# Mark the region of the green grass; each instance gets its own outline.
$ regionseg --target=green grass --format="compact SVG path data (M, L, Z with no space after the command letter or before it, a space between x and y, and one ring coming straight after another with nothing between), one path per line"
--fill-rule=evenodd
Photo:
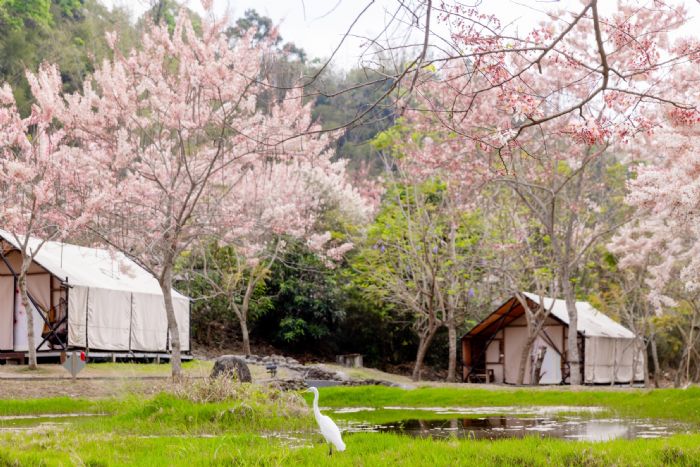
M534 438L494 441L473 441L417 439L387 434L357 434L346 436L347 450L329 457L326 448L317 436L313 441L313 447L296 447L248 434L236 434L213 438L153 437L78 434L70 437L55 433L50 435L8 436L1 438L0 465L83 465L96 466L119 465L154 466L186 465L191 466L220 465L378 466L391 465L440 466L463 465L558 465L591 466L628 465L698 465L700 461L700 437L684 435L662 440L614 441L603 443L584 443Z
M129 362L104 362L97 364L91 365L90 368L93 372L109 374L109 373L130 374L135 374L145 376L152 375L156 376L165 375L170 375L171 371L171 366L165 361L160 364L153 363ZM181 363L185 374L195 373L209 374L214 362L194 359Z
M97 400L77 399L66 397L57 397L57 398L23 399L0 400L0 416L23 415L52 414L85 413L102 413L114 411L119 404L119 400Z
M591 466L624 465L700 465L700 434L683 434L664 439L598 442L577 442L533 437L492 441L450 438L445 440L419 439L388 433L357 433L344 435L348 450L330 457L309 412L295 395L266 391L252 385L220 386L195 383L191 388L150 397L129 397L97 401L63 398L0 402L0 414L99 413L104 416L60 420L67 425L42 432L5 432L0 435L0 466L23 465L87 465L96 466L129 465L155 466L254 465L334 465L371 466L394 465L568 465ZM321 406L360 407L404 406L409 407L542 405L570 405L603 406L617 413L646 418L670 418L692 424L700 421L700 390L612 391L563 391L510 390L496 391L453 388L424 388L409 390L381 387L321 388ZM417 411L380 411L330 415L336 418L376 421L379 417L406 418ZM8 421L5 426L30 425L26 421L12 423Z

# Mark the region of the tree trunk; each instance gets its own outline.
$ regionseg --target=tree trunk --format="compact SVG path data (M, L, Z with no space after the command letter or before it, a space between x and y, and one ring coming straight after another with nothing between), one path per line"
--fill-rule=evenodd
M425 335L421 335L417 352L416 359L412 376L412 381L419 381L421 377L422 368L424 359L435 335L437 330L437 326L432 326Z
M534 363L533 376L531 383L531 385L539 385L542 375L541 373L543 361L546 354L546 347L541 347L537 349L536 358Z
M454 317L448 321L449 356L448 369L447 382L454 382L456 377L457 349L457 333L456 326L454 322Z
M529 335L527 339L520 358L520 367L519 365L517 384L519 385L523 385L527 366L527 361L532 349L532 347L536 339L537 335Z
M18 278L18 285L21 299L27 318L27 330L29 362L28 368L31 370L37 370L37 360L35 339L34 330L34 322L33 307L32 307L28 296L26 280L26 271L28 268L23 266Z
M578 386L582 383L581 379L580 358L578 344L577 321L577 312L575 302L574 290L569 279L568 274L563 274L560 278L560 284L564 295L569 319L567 352L570 371L569 381L571 386Z
M647 346L646 346L643 338L640 339L640 343L638 351L642 354L642 360L644 381L644 385L647 389L651 387L651 383L649 373L649 362L647 350ZM633 373L632 379L634 379L634 368Z
M242 335L243 350L245 355L250 355L251 353L248 328L247 323L247 319L251 298L254 292L257 281L255 278L256 276L256 272L252 270L243 298L242 303L239 307L235 302L235 297L230 297L231 302L235 313L238 317Z
M694 322L691 321L691 325L689 331L688 339L686 345L687 351L687 355L685 373L685 383L690 383L690 367L692 355L692 350L694 343L695 338L693 337Z
M653 332L650 337L651 344L652 358L654 366L654 385L657 389L659 386L659 380L661 376L661 372L659 364L658 352L657 347L655 336L655 332Z
M243 352L247 356L251 355L251 350L250 346L249 333L247 325L247 320L245 316L239 316L239 320L242 337Z
M160 284L164 299L168 328L170 338L171 350L172 379L176 381L180 380L182 376L181 359L181 346L179 328L175 314L172 297L172 267L166 263L161 277Z

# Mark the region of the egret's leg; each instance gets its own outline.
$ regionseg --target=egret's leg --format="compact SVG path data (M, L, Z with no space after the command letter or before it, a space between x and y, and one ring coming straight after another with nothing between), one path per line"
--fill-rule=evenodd
M332 456L332 444L329 443L329 456Z

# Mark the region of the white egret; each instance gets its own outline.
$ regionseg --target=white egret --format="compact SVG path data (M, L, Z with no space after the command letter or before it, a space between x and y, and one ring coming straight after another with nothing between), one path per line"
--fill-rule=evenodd
M338 427L331 418L322 414L321 413L318 406L319 393L317 387L309 387L308 391L314 393L313 409L315 418L322 434L325 439L329 444L329 455L332 455L332 448L334 445L336 449L341 452L345 450L346 446L341 437L341 433Z

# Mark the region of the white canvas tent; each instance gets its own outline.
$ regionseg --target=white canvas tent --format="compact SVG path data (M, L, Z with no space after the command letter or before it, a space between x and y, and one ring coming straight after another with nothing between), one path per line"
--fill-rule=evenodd
M54 242L46 242L41 248L29 270L27 282L34 315L36 343L39 351L73 348L118 352L169 352L169 339L163 296L157 280L144 269L121 253ZM2 249L0 265L0 351L27 351L26 337L27 325L26 315L17 291L15 273L20 268L21 256L10 233L0 230ZM173 301L183 352L190 350L190 299L173 290ZM38 240L30 238L30 245L36 245Z
M644 379L644 361L642 352L635 344L635 336L631 331L594 308L587 302L577 301L578 322L577 327L584 383L591 384L627 383ZM517 384L520 361L527 337L526 319L521 305L516 297L512 297L463 336L462 345L464 364L464 379L471 379L474 374L483 375L494 382ZM544 297L542 303L550 313L532 349L545 348L540 384L558 384L568 382L567 347L569 320L565 300ZM540 306L540 296L523 292L531 307ZM528 357L524 383L529 384L532 371L532 359Z

